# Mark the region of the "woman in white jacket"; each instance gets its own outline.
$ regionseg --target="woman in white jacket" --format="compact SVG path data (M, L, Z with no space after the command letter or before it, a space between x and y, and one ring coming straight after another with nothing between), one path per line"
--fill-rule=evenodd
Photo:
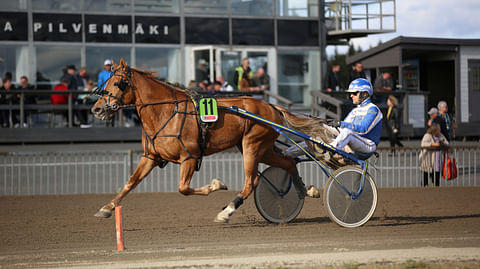
M442 163L443 163L441 151L441 147L448 145L448 142L444 135L441 132L440 125L436 123L432 123L431 127L427 131L423 137L421 143L421 147L424 148L421 152L419 156L420 164L420 168L423 172L423 185L428 187L428 179L429 175L432 180L435 184L435 186L439 186L440 180L440 174ZM438 150L432 149L438 147Z

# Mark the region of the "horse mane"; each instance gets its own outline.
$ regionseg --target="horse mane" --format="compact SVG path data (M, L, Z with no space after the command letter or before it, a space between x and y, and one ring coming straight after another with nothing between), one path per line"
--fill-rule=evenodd
M188 95L194 95L197 93L196 92L192 90L187 88L182 84L178 82L169 82L164 80L157 77L156 78L157 72L130 67L130 70L141 75L150 80L157 83L168 87L174 89L172 90L177 90L184 93Z

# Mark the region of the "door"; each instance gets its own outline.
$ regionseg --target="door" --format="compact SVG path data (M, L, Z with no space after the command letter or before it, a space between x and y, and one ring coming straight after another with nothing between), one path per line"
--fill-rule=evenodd
M480 60L468 60L468 82L469 116L469 122L471 123L476 122L480 122L480 107L477 100L480 100Z
M204 46L200 47L196 47L192 48L191 70L190 74L193 74L193 78L197 83L206 80L208 80L210 83L214 81L215 76L214 72L215 70L214 65L215 67L214 58L214 50L213 46Z
M244 58L248 57L250 63L250 67L255 76L255 74L259 68L263 68L265 72L269 77L270 81L270 91L276 93L276 65L275 50L272 48L244 48L238 47L236 48L216 48L216 72L217 76L221 76L233 86L234 77L235 68L240 66Z

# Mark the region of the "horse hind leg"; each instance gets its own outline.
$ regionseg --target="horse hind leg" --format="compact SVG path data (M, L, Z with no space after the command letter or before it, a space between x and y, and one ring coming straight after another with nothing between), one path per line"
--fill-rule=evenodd
M245 179L244 188L222 211L218 213L213 222L224 223L228 223L231 215L242 205L244 200L252 193L255 187L258 182L258 169L257 152L252 153L244 153L244 161Z

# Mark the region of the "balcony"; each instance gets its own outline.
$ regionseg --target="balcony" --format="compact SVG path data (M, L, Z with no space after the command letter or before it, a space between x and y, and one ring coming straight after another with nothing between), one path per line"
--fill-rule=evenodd
M327 38L329 42L338 41L358 37L363 37L372 34L390 33L396 31L396 5L395 0L337 0L333 1L325 0L325 22L328 33Z

